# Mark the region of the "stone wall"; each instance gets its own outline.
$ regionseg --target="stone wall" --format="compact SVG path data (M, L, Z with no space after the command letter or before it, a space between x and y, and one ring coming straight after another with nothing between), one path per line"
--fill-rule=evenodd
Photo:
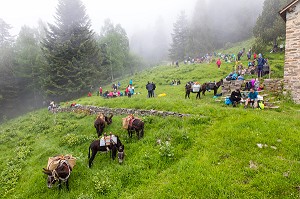
M245 83L251 81L249 80L236 80L226 81L224 78L222 89L222 94L223 96L230 95L233 90L238 89L243 90L245 86ZM261 83L264 87L264 90L270 92L282 93L283 91L283 80L281 79L263 79L265 80Z
M236 90L234 89L238 89L242 90L242 85L244 84L244 80L236 80L226 81L224 78L223 83L222 90L222 94L223 96L230 95L232 91Z
M282 93L283 92L284 84L284 80L282 79L264 79L263 85L265 90L271 92L278 92Z
M53 111L56 112L82 112L88 114L95 114L102 113L106 115L114 114L115 115L124 115L133 114L139 116L148 116L152 115L161 116L172 116L179 117L190 116L190 114L185 114L174 112L166 111L148 110L136 109L116 108L99 107L95 106L79 106L79 107L58 108Z
M292 97L295 102L299 104L300 102L300 2L299 2L295 4L295 8L290 11L286 11L286 36L285 57L284 78L284 86L287 91L290 91Z

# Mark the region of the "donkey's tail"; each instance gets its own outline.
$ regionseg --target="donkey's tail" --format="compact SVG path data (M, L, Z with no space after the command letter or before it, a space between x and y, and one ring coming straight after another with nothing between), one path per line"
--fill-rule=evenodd
M141 127L141 135L143 138L144 134L144 122L142 122L141 125L142 129Z

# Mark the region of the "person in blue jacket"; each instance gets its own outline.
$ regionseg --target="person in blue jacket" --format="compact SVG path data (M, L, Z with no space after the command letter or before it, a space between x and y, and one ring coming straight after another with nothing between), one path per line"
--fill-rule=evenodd
M263 67L265 63L265 59L262 57L262 54L259 54L259 58L257 60L257 64L258 78L262 77Z
M246 100L244 108L247 108L249 103L253 104L253 108L256 108L257 107L258 95L258 94L255 90L254 92L254 88L251 88L249 93L248 96L247 100Z

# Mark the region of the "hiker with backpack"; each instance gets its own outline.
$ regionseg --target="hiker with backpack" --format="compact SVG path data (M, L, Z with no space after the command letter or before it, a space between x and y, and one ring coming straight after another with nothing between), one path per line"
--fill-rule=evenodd
M265 63L265 59L262 57L262 54L259 54L259 58L257 60L257 64L258 78L262 77L263 67Z

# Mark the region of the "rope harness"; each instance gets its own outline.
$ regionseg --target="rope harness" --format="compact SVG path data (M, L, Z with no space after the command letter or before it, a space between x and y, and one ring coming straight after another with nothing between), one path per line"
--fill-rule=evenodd
M54 178L52 182L51 182L53 185L54 181L58 181L61 180L65 182L67 181L70 175L71 171L69 163L65 160L60 160L59 166L55 169L52 171L52 175ZM64 178L60 177L57 172L56 169L62 166L64 165L62 164L66 164L68 169L68 175Z

